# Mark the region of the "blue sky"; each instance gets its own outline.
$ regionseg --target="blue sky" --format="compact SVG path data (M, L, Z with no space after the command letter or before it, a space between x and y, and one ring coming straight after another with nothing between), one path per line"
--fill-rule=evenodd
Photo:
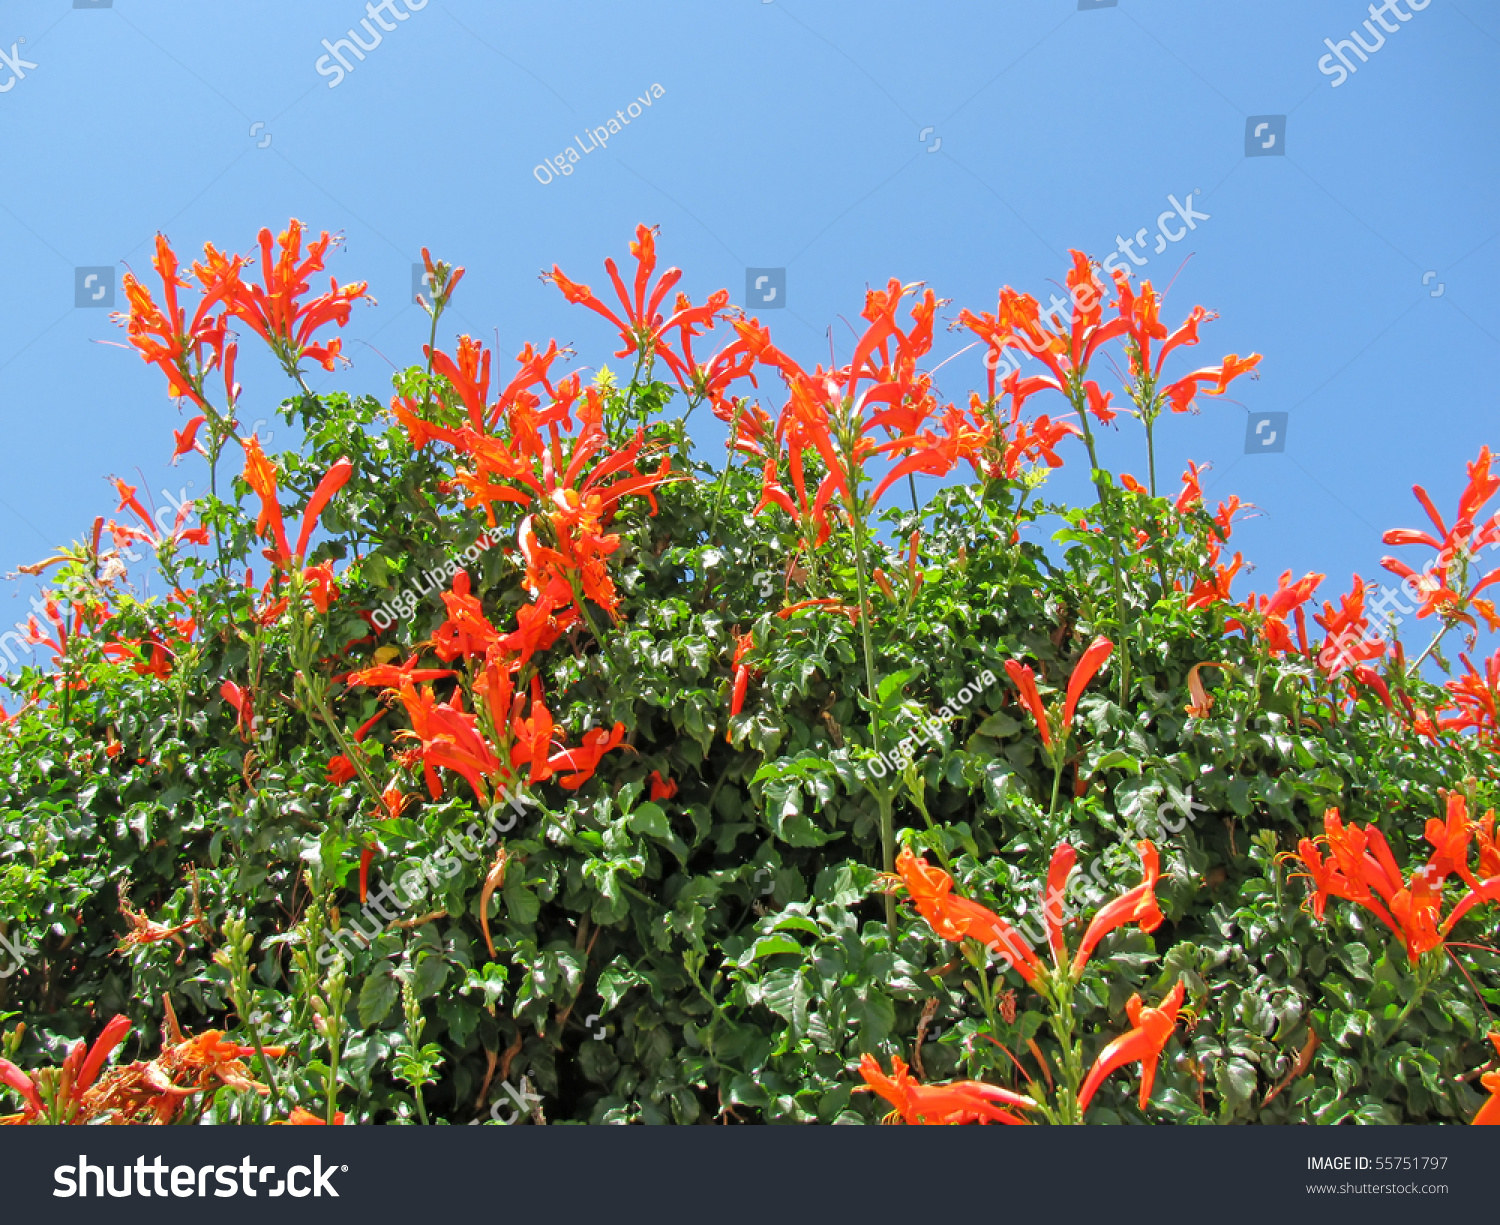
M1500 445L1492 380L1500 313L1484 288L1500 282L1496 115L1500 14L1478 0L1430 0L1425 10L1383 10L1394 31L1346 80L1319 71L1319 60L1371 15L1354 0L1118 0L955 0L940 5L863 0L576 0L568 5L436 0L407 15L336 84L316 64L367 12L356 0L305 0L273 6L126 0L75 10L71 0L4 0L0 47L24 76L0 63L0 422L0 572L39 558L114 509L111 473L160 495L206 481L198 460L169 467L176 416L157 373L123 348L106 309L75 307L76 267L148 270L151 240L159 228L189 257L206 242L248 251L259 228L296 218L347 237L330 268L341 280L368 279L380 305L358 309L343 337L354 367L321 383L387 396L391 367L416 361L426 319L410 301L411 266L422 246L469 269L450 322L513 355L526 340L572 342L590 363L614 347L607 327L536 279L552 263L595 285L638 221L660 226L662 262L680 265L695 301L722 285L743 301L746 267L786 268L785 308L757 310L784 348L809 360L847 351L866 285L923 280L957 308L992 309L1002 283L1046 296L1076 245L1101 259L1146 226L1147 277L1173 285L1166 314L1174 321L1199 302L1221 313L1192 358L1262 352L1262 376L1163 424L1161 472L1174 484L1187 459L1211 462L1210 501L1234 492L1261 509L1234 542L1259 569L1239 590L1272 588L1281 570L1327 572L1323 598L1346 589L1351 571L1378 578L1384 528L1423 525L1409 486L1421 482L1450 510L1481 444ZM661 94L602 149L545 185L534 169L656 86ZM244 362L244 421L270 417L289 386L267 361ZM1288 412L1284 452L1245 454L1248 414ZM1103 450L1107 467L1144 474L1140 437L1125 418ZM1195 229L1155 252L1158 216L1194 191ZM983 378L977 350L943 368L941 388L956 397ZM1279 142L1247 158L1247 120L1272 116ZM0 621L22 617L31 588L12 582L0 600ZM1049 492L1083 496L1081 447ZM940 358L965 343L940 332Z

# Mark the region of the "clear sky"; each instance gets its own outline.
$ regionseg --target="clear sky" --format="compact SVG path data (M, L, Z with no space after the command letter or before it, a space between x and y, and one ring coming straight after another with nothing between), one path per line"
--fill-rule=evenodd
M322 383L387 396L391 366L417 361L426 319L411 302L411 266L422 246L469 269L450 321L510 354L555 335L594 362L613 347L607 326L536 279L555 260L574 278L598 284L605 255L620 259L636 222L661 226L659 248L696 300L723 285L743 302L747 268L785 268L784 309L756 309L783 347L808 360L847 352L865 287L892 277L928 283L953 305L992 310L1002 283L1047 296L1076 245L1101 259L1146 227L1142 275L1173 286L1166 314L1174 321L1199 302L1221 313L1192 358L1262 352L1262 376L1162 427L1163 467L1173 487L1186 459L1211 462L1210 502L1233 491L1262 510L1234 542L1259 569L1236 590L1272 588L1281 570L1328 572L1322 598L1346 589L1351 571L1378 578L1384 528L1425 525L1409 487L1419 481L1450 512L1481 444L1500 445L1494 385L1500 233L1496 196L1500 5L1470 0L1375 6L1350 0L710 0L432 1L388 4L369 25L395 27L343 73L324 49L368 16L358 1L0 0L0 572L37 559L115 509L111 473L160 495L205 483L201 460L169 467L176 417L159 374L123 348L106 309L75 306L79 267L146 272L157 229L189 258L206 242L249 251L258 228L296 218L347 236L331 267L341 280L368 279L380 305L357 308L344 342L355 367ZM245 422L269 417L289 386L266 362L245 362ZM547 184L537 167L620 112L631 123ZM1287 412L1283 452L1246 454L1247 418ZM1105 446L1106 466L1143 475L1142 443L1130 421ZM956 397L983 377L977 349L944 368L939 386ZM23 617L31 587L1 588L0 621ZM1083 496L1082 448L1049 491ZM1323 59L1357 28L1369 50ZM1177 202L1192 208L1194 229L1170 217L1160 220ZM939 358L963 346L958 334L939 333Z

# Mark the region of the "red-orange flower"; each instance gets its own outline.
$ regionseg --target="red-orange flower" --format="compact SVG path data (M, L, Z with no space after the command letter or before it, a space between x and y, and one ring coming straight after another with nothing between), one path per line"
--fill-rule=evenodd
M918 857L908 848L903 848L896 861L896 873L921 915L941 938L954 942L973 937L991 950L1007 958L1027 983L1033 982L1041 966L1033 950L1012 926L993 912L975 902L952 894L954 881L947 873Z
M1481 548L1500 542L1500 515L1495 515L1476 527L1476 521L1486 504L1500 489L1500 475L1491 474L1491 453L1485 445L1476 460L1467 465L1469 481L1459 500L1458 514L1452 527L1448 528L1423 487L1415 484L1413 491L1434 526L1437 535L1412 529L1396 529L1385 532L1383 542L1389 545L1423 544L1438 550L1438 556L1419 574L1400 560L1388 557L1381 560L1383 568L1408 580L1406 586L1415 588L1418 618L1437 614L1449 622L1461 622L1473 628L1476 624L1470 610L1483 616L1490 630L1500 629L1500 619L1491 600L1476 598L1480 591L1500 581L1500 567L1467 584L1468 558Z
M1059 727L1054 730L1047 710L1040 697L1032 669L1014 660L1005 661L1004 668L1019 690L1022 701L1034 719L1044 746L1050 751L1057 742L1066 742L1070 735L1077 704L1084 690L1112 653L1113 645L1106 637L1098 636L1090 644L1074 667L1068 683Z
M545 278L558 286L569 303L586 305L618 329L624 346L615 356L623 357L640 352L643 357L660 356L686 388L693 385L693 372L688 363L664 342L665 332L680 327L686 336L692 327L711 323L729 304L728 290L717 291L703 307L692 307L681 294L671 317L663 318L659 309L668 292L681 279L682 271L675 267L667 269L653 286L649 283L656 268L655 229L638 224L635 241L629 243L630 252L637 262L632 291L628 291L612 258L604 263L616 293L624 319L598 300L588 286L570 281L556 264Z
M1500 1125L1500 1070L1481 1075L1481 1085L1491 1095L1470 1122L1475 1125ZM1500 1031L1490 1031L1489 1037L1496 1050L1497 1055L1500 1055Z
M1147 839L1136 843L1143 865L1143 879L1140 884L1106 904L1098 911L1086 930L1072 965L1074 976L1080 973L1104 936L1121 926L1132 923L1138 924L1142 932L1151 933L1164 921L1155 894L1159 876L1159 857L1156 847Z
M312 1125L323 1126L328 1124L326 1119L312 1113L301 1107L294 1107L286 1120L282 1121L285 1125ZM334 1125L345 1125L345 1112L335 1112L334 1119Z
M1372 630L1365 608L1366 585L1356 573L1352 578L1351 592L1340 596L1340 608L1336 611L1332 604L1324 601L1324 614L1314 616L1315 622L1327 631L1328 636L1317 658L1318 667L1331 679L1369 660L1379 658L1387 647L1379 630Z
M329 323L345 326L350 317L353 302L368 297L365 281L339 287L335 278L330 278L330 290L304 303L298 300L309 291L309 277L324 270L324 258L333 241L326 230L302 252L303 225L294 218L274 242L280 249L273 258L273 238L269 228L259 231L262 283L257 285L238 278L228 287L233 313L266 341L289 372L294 374L303 355L332 371L342 343L336 338L326 344L313 343L314 332Z
M909 1124L958 1124L994 1122L1013 1125L1025 1122L1011 1110L1032 1108L1036 1102L1001 1087L971 1080L958 1081L940 1085L921 1085L912 1078L904 1061L893 1055L891 1076L885 1075L874 1055L866 1053L861 1056L860 1072L868 1088L886 1099L894 1108L894 1114Z
M1287 622L1288 615L1294 614L1300 619L1302 605L1310 600L1325 576L1311 572L1295 582L1290 581L1292 573L1289 569L1280 576L1277 591L1270 597L1250 595L1243 606L1252 614L1259 614L1259 632L1273 655L1297 650L1299 644L1293 642ZM1245 629L1244 623L1232 618L1225 621L1228 629Z
M1185 992L1184 982L1180 978L1158 1007L1146 1007L1138 993L1127 1002L1127 1012L1133 1028L1109 1043L1101 1052L1080 1089L1078 1103L1080 1116L1084 1113L1100 1085L1113 1071L1127 1064L1139 1062L1143 1068L1139 1099L1140 1108L1144 1110L1148 1104L1158 1060L1174 1030Z
M63 1061L61 1083L64 1093L58 1105L62 1121L71 1121L77 1113L85 1094L93 1087L109 1056L129 1034L132 1024L127 1016L117 1015L108 1022L91 1046L79 1038ZM35 1080L8 1060L0 1057L0 1082L18 1092L23 1100L23 1112L0 1121L12 1123L27 1123L37 1119L44 1114L44 1104Z
M1036 725L1044 746L1050 750L1053 743L1047 711L1041 699L1036 685L1034 672L1030 667L1013 660L1007 660L1004 664L1004 668L1020 692L1021 700L1031 714Z
M189 288L189 283L179 275L179 262L165 236L158 233L152 263L163 283L164 306L158 306L149 291L130 271L123 276L123 288L129 304L129 313L113 315L116 321L125 323L130 344L140 352L143 360L158 367L168 379L170 395L187 397L202 407L201 382L203 374L223 362L228 335L227 326L231 303L238 289L238 276L243 260L218 260L211 273L199 272L205 288L189 323L185 307L179 305L178 290ZM187 431L189 447L195 426L190 424ZM214 308L223 306L224 311L215 317ZM183 453L182 438L179 434L179 454Z
M1435 849L1427 863L1413 872L1409 881L1404 880L1383 834L1372 826L1344 825L1337 807L1325 812L1325 834L1317 839L1302 839L1295 857L1301 860L1315 889L1310 904L1315 918L1322 919L1328 897L1340 897L1365 907L1402 940L1412 962L1443 943L1457 922L1473 907L1485 901L1500 901L1500 875L1479 881L1467 867L1467 849L1472 830L1468 822L1466 802L1461 794L1449 796L1447 822L1429 821L1425 835ZM1441 913L1444 882L1456 873L1470 888L1444 919ZM1318 844L1326 844L1331 854L1325 859Z

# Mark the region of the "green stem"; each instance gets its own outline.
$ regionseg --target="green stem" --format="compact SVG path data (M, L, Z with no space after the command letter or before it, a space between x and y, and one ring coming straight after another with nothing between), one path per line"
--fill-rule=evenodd
M279 1085L272 1065L263 1048L258 1026L252 1021L246 1019L245 1023L266 1076L271 1093L273 1107L279 1110L280 1104Z
M1059 1113L1063 1123L1082 1123L1082 1117L1078 1107L1078 1098L1083 1079L1081 1055L1074 1034L1076 1023L1071 1000L1072 984L1065 976L1065 971L1060 971L1052 989L1054 1006L1049 1021L1062 1051L1061 1071L1066 1082L1066 1093L1062 1095Z
M1122 567L1118 541L1113 532L1111 493L1108 482L1101 480L1094 435L1088 419L1086 394L1079 385L1068 394L1083 427L1083 435L1090 460L1091 472L1100 501L1102 525L1110 550L1113 594L1115 599L1116 619L1120 628L1121 644L1119 678L1119 705L1124 708L1128 700L1131 669L1131 627L1123 592Z
M1058 802L1063 765L1062 755L1059 753L1054 759L1053 763L1054 769L1054 776L1048 812L1048 827L1051 828Z
M854 534L858 608L868 694L872 717L872 738L876 754L881 754L880 715L878 707L878 686L875 678L874 651L869 626L869 612L864 545L864 524L856 488L852 482L853 462L848 466L851 479L849 503L852 530ZM895 865L892 801L889 794L882 792L879 801L880 807L883 872L892 873ZM888 894L885 899L886 918L893 945L897 934L895 898Z
M1408 671L1414 674L1416 670L1426 659L1431 653L1435 651L1451 627L1445 623L1432 641L1416 660L1408 665Z
M334 1126L336 1121L337 1081L340 1051L338 1039L330 1034L329 1044L330 1054L330 1063L328 1075L326 1079L326 1111L325 1120L327 1125Z
M714 541L723 501L735 454L733 444L742 410L737 400L736 406L729 432L729 453L724 470L721 475L715 501L714 509L706 542L711 545Z

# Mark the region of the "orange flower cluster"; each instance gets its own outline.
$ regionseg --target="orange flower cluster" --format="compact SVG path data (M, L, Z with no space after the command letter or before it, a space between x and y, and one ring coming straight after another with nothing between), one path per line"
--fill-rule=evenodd
M57 1096L50 1115L36 1078L0 1057L0 1083L21 1095L23 1107L20 1113L0 1118L0 1124L167 1124L175 1121L187 1099L201 1093L214 1093L220 1086L267 1095L269 1089L254 1080L241 1060L256 1053L254 1048L232 1043L218 1030L190 1037L183 1034L169 1005L163 1032L164 1048L155 1059L116 1067L100 1078L108 1057L129 1035L132 1023L124 1015L114 1016L91 1046L79 1039L61 1065ZM267 1058L285 1055L285 1047L264 1047Z
M687 392L718 395L728 380L749 370L743 345L732 346L704 367L695 365L690 344L699 327L711 328L730 302L726 289L717 290L704 305L693 307L685 294L678 293L671 315L664 317L660 309L667 294L683 276L681 269L669 267L652 287L651 280L657 265L654 229L640 224L628 249L637 262L632 288L628 291L612 258L604 263L620 305L619 313L599 301L588 286L570 281L556 264L545 278L555 284L570 303L587 306L618 329L624 347L616 353L617 358L637 354L644 371L651 358L660 357ZM679 354L669 343L669 334L675 331L683 352Z
M1442 945L1457 922L1473 907L1485 901L1500 901L1500 854L1495 846L1493 809L1480 822L1469 822L1464 796L1454 793L1447 800L1447 821L1428 820L1424 837L1435 848L1427 863L1404 880L1384 835L1372 826L1344 825L1337 807L1325 811L1325 834L1315 839L1302 838L1296 853L1315 889L1310 903L1315 918L1322 920L1329 897L1338 897L1363 906L1403 941L1410 960L1415 963L1423 954ZM1454 874L1470 888L1444 919L1441 913L1445 881ZM1478 879L1467 863L1470 840L1480 845L1479 870L1485 879ZM1319 845L1328 847L1326 858Z
M1028 984L1045 984L1045 974L1078 976L1104 937L1123 925L1136 923L1144 933L1156 930L1163 918L1154 896L1160 873L1158 852L1151 842L1143 840L1136 845L1144 866L1141 883L1100 908L1089 926L1069 967L1063 933L1063 899L1076 858L1076 851L1066 842L1056 848L1049 869L1045 915L1048 941L1054 960L1053 970L1047 971L1026 939L1010 923L977 902L953 894L954 878L904 847L897 859L894 883L904 886L919 912L941 938L955 942L972 937L1013 966Z
M905 848L897 859L897 881L904 886L919 912L940 937L955 942L972 937L1016 969L1025 981L1048 993L1077 980L1104 936L1124 925L1137 924L1144 933L1154 931L1164 920L1154 894L1159 880L1158 852L1150 841L1137 843L1145 874L1141 883L1105 904L1093 917L1070 963L1064 929L1063 904L1070 876L1076 865L1076 851L1066 842L1056 847L1049 867L1044 915L1052 968L1046 968L1025 938L1008 922L981 904L953 894L953 878ZM1141 1109L1147 1105L1158 1059L1174 1030L1185 989L1180 978L1158 1007L1146 1007L1137 993L1126 1005L1132 1028L1104 1047L1078 1092L1078 1111L1083 1114L1101 1083L1113 1072L1130 1063L1142 1064ZM995 1117L991 1101L1005 1101L1012 1105L1034 1104L1013 1094L1001 1099L975 1090L994 1088L972 1082L930 1087L915 1086L898 1058L894 1078L878 1077L878 1068L867 1055L861 1069L865 1079L892 1102L908 1121L966 1122ZM1019 1122L1015 1117L998 1121Z
M768 334L749 325L739 331L756 363L777 369L789 391L771 437L764 440L758 420L747 423L765 459L760 510L777 505L801 524L809 545L821 545L832 532L827 509L837 496L847 508L872 508L895 481L914 473L943 477L962 459L979 469L983 450L993 438L993 426L973 407L967 413L951 404L940 407L930 375L919 371L918 364L931 350L937 298L927 289L909 312L910 326L903 329L898 316L905 297L916 288L892 279L884 290L868 290L862 317L868 324L846 365L807 371L769 343ZM866 467L877 458L894 461L867 495L862 490ZM792 489L789 493L781 481L780 468L783 452ZM823 474L810 498L809 475L819 466Z
M1188 412L1201 384L1214 384L1205 394L1222 395L1232 380L1255 369L1260 355L1228 355L1219 366L1199 369L1161 386L1164 361L1178 347L1198 344L1197 327L1216 316L1195 306L1184 323L1171 333L1160 321L1161 297L1146 280L1133 292L1128 274L1121 269L1114 272L1115 292L1113 299L1086 254L1072 249L1073 265L1066 278L1070 302L1043 312L1034 296L1003 287L995 314L961 311L958 322L988 343L989 399L995 400L996 369L1008 347L1031 353L1050 373L1023 379L1018 368L1004 381L1003 390L1012 396L1017 408L1039 390L1053 390L1070 397L1079 393L1100 424L1109 424L1116 414L1110 406L1112 395L1086 376L1100 346L1119 337L1129 340L1129 371L1149 395L1169 403L1174 412ZM1162 342L1152 362L1152 347L1156 341ZM1114 318L1105 319L1106 308L1113 308Z
M263 338L290 374L297 376L303 356L332 371L341 351L341 339L318 343L314 334L329 323L346 326L354 302L368 297L366 282L339 287L333 277L328 291L304 302L299 300L310 291L309 278L324 270L324 260L334 241L326 231L303 252L303 225L294 218L274 241L270 229L262 229L258 237L261 283L255 284L244 276L253 263L246 256L229 256L206 244L204 259L191 267L202 291L190 322L178 291L191 288L166 237L158 234L152 264L162 282L162 305L132 272L122 279L130 310L114 317L126 326L129 343L166 376L170 395L186 398L205 411L212 411L203 385L206 375L217 368L222 372L230 417L239 392L234 377L236 347L230 325L239 321ZM177 436L177 457L196 448L195 435L204 418L195 416Z

